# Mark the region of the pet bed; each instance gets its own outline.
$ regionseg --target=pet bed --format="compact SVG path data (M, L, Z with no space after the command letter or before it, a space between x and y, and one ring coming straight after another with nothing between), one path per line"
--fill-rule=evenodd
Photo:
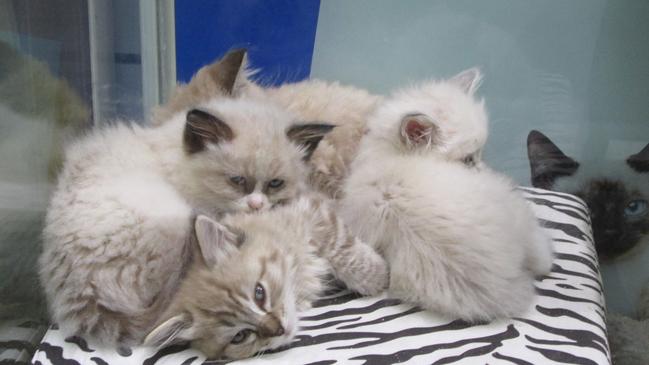
M257 364L390 364L394 363L417 364L611 364L605 324L605 309L597 258L592 243L590 221L586 207L580 200L570 195L526 188L522 191L532 204L536 214L553 237L556 255L552 273L536 283L538 294L529 311L520 317L483 324L470 324L436 315L387 297L362 297L341 289L331 291L310 310L301 315L299 332L291 347L234 363ZM208 361L198 352L181 344L158 350L141 347L119 353L113 349L103 349L78 337L66 338L52 325L39 345L32 361L36 364L70 365L77 364L177 364L190 365L223 363L218 361Z

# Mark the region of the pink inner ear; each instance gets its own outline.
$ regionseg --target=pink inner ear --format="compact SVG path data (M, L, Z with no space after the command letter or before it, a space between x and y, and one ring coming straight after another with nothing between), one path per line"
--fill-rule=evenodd
M428 132L428 128L424 125L415 120L409 120L406 125L405 132L411 142L415 144L423 143L427 143L427 138L429 134Z

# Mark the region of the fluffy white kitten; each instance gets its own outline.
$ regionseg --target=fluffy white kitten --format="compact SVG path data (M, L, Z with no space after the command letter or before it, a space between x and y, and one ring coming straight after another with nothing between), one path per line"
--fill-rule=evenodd
M333 127L326 125L296 123L293 115L272 104L241 98L221 97L199 105L197 109L177 113L161 126L152 128L120 124L95 131L72 145L66 151L64 165L47 213L42 254L39 261L41 282L44 288L52 317L67 333L86 335L107 343L133 344L140 340L168 303L168 299L182 276L189 256L184 242L190 227L190 217L194 209L216 216L229 212L262 211L276 205L281 205L299 196L306 188L307 167L304 162L311 154L324 134Z
M551 245L526 202L509 179L490 170L479 161L487 135L487 119L483 102L474 100L473 95L482 77L477 69L470 69L447 81L429 82L397 93L378 108L368 121L369 133L361 142L358 155L352 164L352 172L344 186L344 197L341 203L341 213L352 231L384 255L390 266L390 293L395 296L448 316L474 321L519 315L527 309L534 295L534 276L549 273L552 261Z

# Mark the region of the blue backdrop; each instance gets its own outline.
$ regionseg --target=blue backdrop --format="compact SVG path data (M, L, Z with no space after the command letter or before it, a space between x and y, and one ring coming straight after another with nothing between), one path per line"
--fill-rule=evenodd
M244 47L248 48L253 67L262 69L259 75L261 81L276 84L288 81L297 81L308 77L310 72L320 0L175 0L175 11L177 79L186 83L200 67L213 61L232 48Z

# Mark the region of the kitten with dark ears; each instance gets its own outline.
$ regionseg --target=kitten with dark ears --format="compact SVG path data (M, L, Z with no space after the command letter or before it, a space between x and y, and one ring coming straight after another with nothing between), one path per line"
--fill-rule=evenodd
M183 267L188 258L184 242L190 227L190 217L194 209L217 216L230 212L261 211L290 202L307 190L307 168L305 164L322 138L334 126L318 123L301 123L290 113L273 104L232 95L244 55L235 53L223 59L223 95L175 114L163 125L151 128L122 124L96 130L67 148L63 168L49 205L43 236L43 251L39 259L40 278L47 297L52 319L67 333L87 336L107 344L131 345L139 342L164 308L183 274Z
M649 336L648 326L649 310L649 273L647 266L649 255L649 143L640 151L623 160L605 161L576 161L562 152L550 139L540 132L533 130L528 134L527 145L532 184L537 187L575 194L583 199L589 207L596 251L600 259L600 266L607 306L607 324L614 359L623 361L622 357L631 356L647 357L646 344L638 345L642 338ZM637 333L641 329L646 333ZM641 295L644 287L645 295Z
M612 259L629 251L640 242L647 239L649 228L649 144L639 152L630 156L624 161L600 161L581 164L566 155L547 137L540 132L534 130L529 133L527 142L528 156L530 164L532 186L570 193L583 198L590 210L596 250L601 259Z
M151 122L155 125L164 124L169 116L192 105L196 105L215 97L224 95L222 84L225 80L236 85L233 94L275 103L294 114L301 120L323 120L336 125L335 129L325 135L316 148L307 164L309 168L309 185L331 197L340 197L340 189L345 178L349 173L349 166L357 151L361 138L367 130L366 126L367 116L382 98L362 89L348 85L316 79L309 79L294 83L290 83L274 87L266 87L251 80L254 72L245 69L234 78L229 79L224 76L224 61L243 50L234 50L227 54L223 58L201 68L188 84L178 86L168 103L156 109ZM247 62L244 54L243 60L244 66Z
M297 312L307 309L325 287L326 274L332 273L349 287L363 294L376 294L386 287L388 279L387 263L367 245L349 234L329 203L318 198L303 198L295 203L260 213L228 215L218 223L205 216L199 216L195 221L196 246L194 263L169 307L146 339L145 344L161 346L181 341L189 341L209 358L242 358L291 343L297 331Z

